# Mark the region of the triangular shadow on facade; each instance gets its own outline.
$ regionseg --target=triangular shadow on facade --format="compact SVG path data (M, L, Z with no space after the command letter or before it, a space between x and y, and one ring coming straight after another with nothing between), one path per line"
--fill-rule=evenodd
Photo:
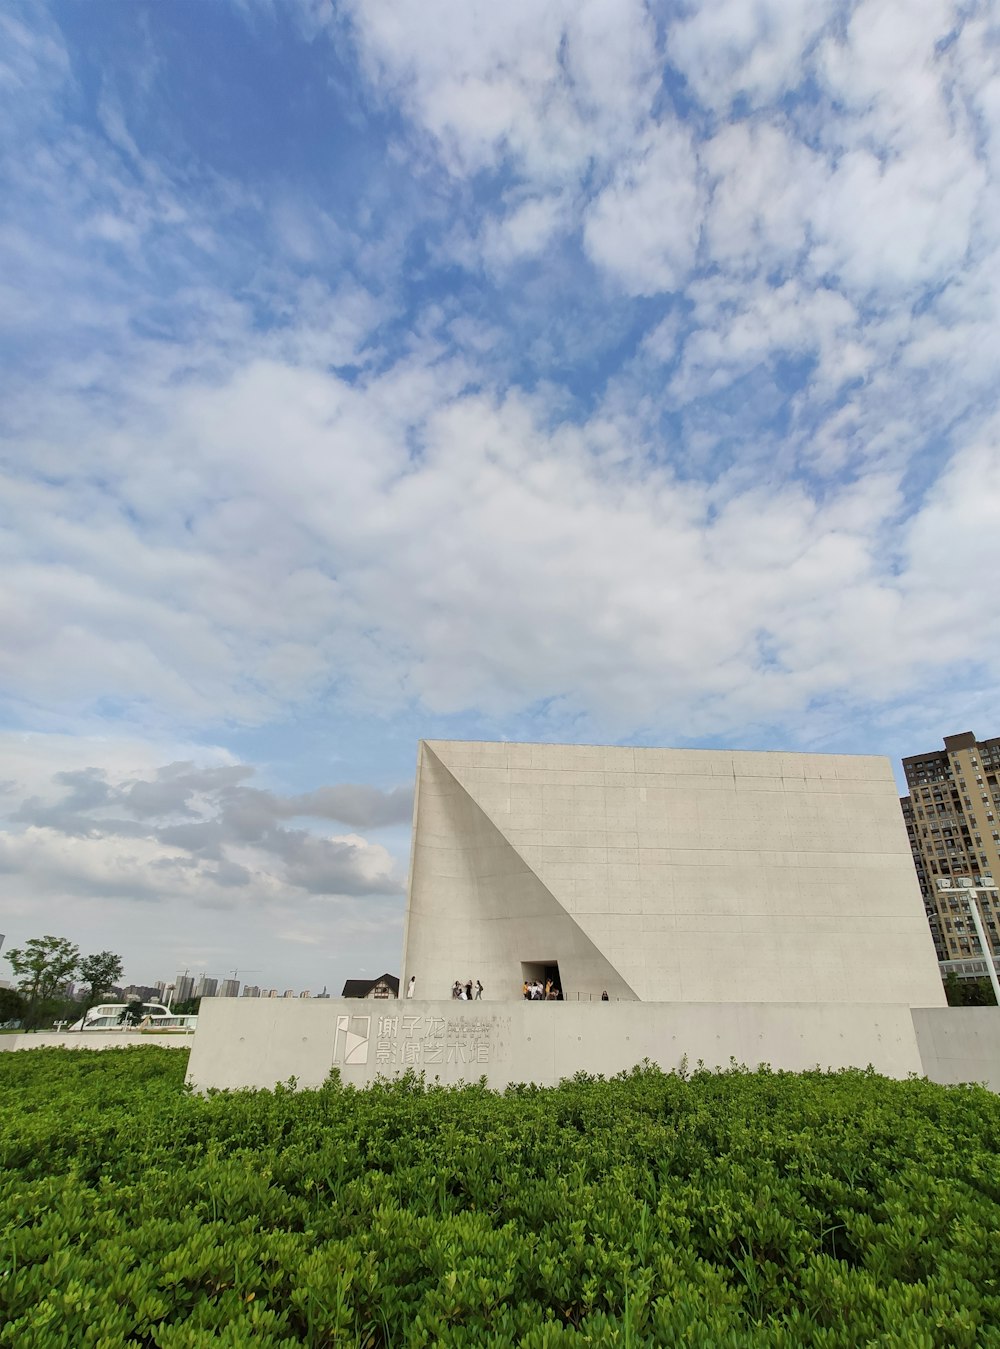
M611 999L637 999L633 989L562 905L447 764L425 743L423 747L425 783L430 790L421 790L419 808L438 840L434 853L440 862L442 836L455 841L455 848L446 853L454 871L450 878L449 931L439 939L465 950L456 954L456 972L485 965L519 974L523 965L558 963L568 998L583 988L591 995L607 988ZM444 914L425 913L420 924L426 940L435 941L433 930ZM414 863L418 870L424 862L418 853ZM408 967L415 967L412 959L418 952L408 954Z

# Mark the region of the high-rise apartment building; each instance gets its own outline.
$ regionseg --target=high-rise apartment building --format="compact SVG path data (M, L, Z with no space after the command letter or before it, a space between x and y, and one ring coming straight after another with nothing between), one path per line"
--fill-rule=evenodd
M944 749L902 759L909 795L900 800L927 915L942 971L968 977L987 973L970 904L977 902L994 963L1000 969L1000 906L997 901L996 877L1000 877L1000 738L979 742L972 732L944 737Z
M218 980L207 976L201 976L199 979L195 989L195 996L199 998L204 997L212 997L216 996L218 988Z
M261 997L261 987L254 985L245 985L243 991L242 996L246 998L248 997L257 998Z
M221 987L219 995L224 998L235 997L239 996L240 983L239 980L230 978L223 981Z
M126 1002L137 1001L145 1003L158 1001L160 997L160 989L158 985L138 985L134 983L121 988L121 999Z
M178 1004L186 1002L191 999L194 993L194 981L193 977L186 974L178 974L175 981L174 1004Z

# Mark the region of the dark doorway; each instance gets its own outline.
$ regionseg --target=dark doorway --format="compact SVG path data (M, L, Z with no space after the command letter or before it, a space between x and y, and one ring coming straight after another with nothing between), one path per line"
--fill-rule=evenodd
M543 987L550 981L553 987L562 990L565 998L565 993L562 987L558 963L554 961L544 961L526 962L522 961L522 978L525 983L540 982Z

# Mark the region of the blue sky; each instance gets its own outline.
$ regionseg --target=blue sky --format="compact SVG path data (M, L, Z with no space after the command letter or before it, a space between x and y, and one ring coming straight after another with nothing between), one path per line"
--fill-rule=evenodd
M992 4L721 0L663 7L626 0L557 3L110 2L7 5L0 20L0 361L2 606L0 903L9 943L46 930L122 951L133 979L243 967L273 985L317 988L398 965L411 783L419 735L914 754L958 730L998 734L1000 467L997 412L1000 276L1000 27Z

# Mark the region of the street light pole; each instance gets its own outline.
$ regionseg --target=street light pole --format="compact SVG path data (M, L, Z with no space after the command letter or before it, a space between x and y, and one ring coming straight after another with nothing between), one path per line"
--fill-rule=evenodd
M978 936L981 948L986 964L987 970L993 989L997 1005L1000 1006L1000 981L998 977L979 908L977 891L970 888L967 892L971 914Z

